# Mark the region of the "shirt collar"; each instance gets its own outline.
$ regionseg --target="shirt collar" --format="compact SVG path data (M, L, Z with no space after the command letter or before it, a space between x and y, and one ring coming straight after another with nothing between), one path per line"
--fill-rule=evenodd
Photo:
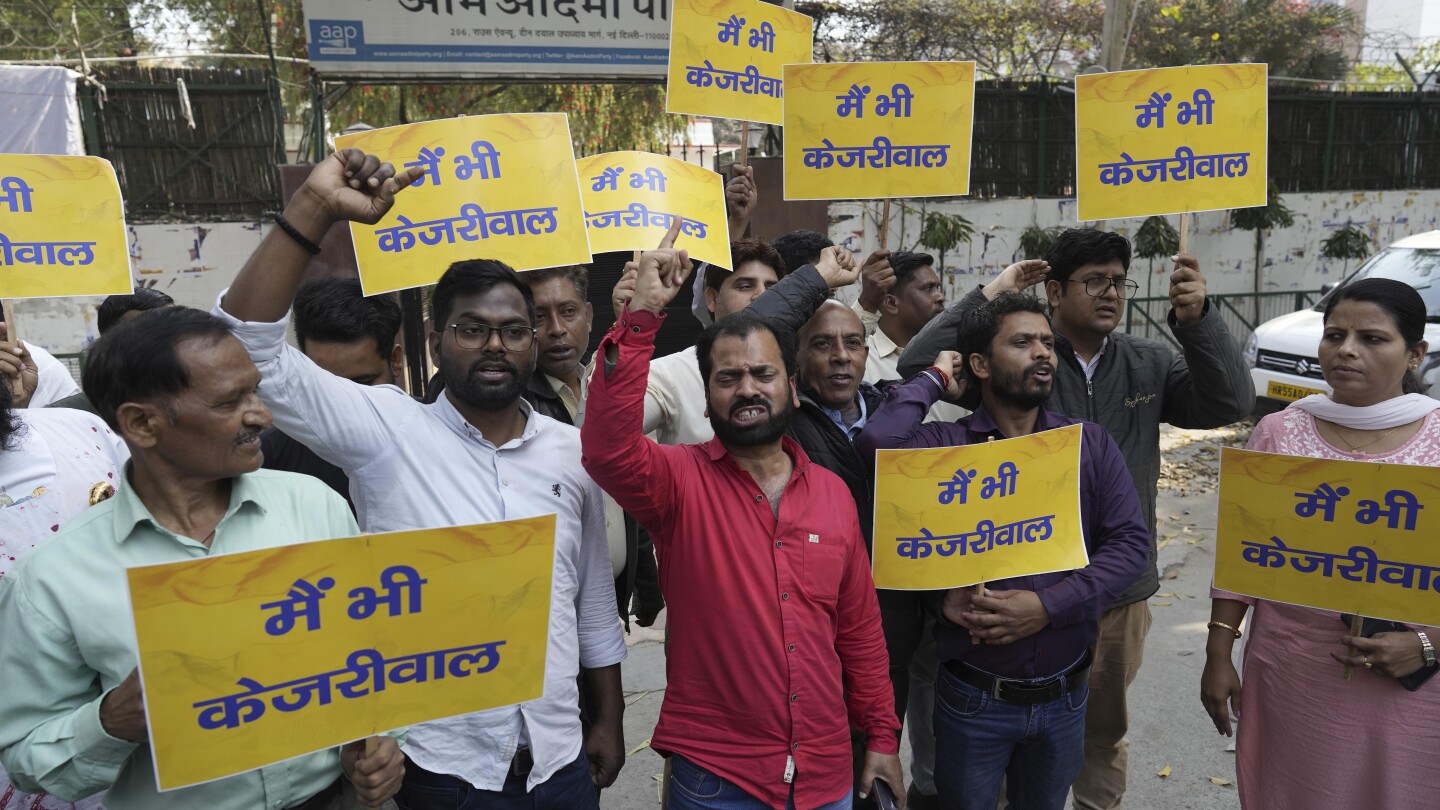
M847 426L843 418L843 412L839 409L832 409L816 401L821 410L851 439L862 430L868 420L868 406L865 399L857 389L856 398L860 410L860 414L853 424Z
M982 403L969 416L965 417L967 428L970 432L988 436L993 434L998 439L1015 438L1003 435ZM1038 412L1033 432L1038 433L1053 428L1052 419L1049 411L1042 407Z
M111 499L115 504L112 510L114 536L117 542L123 542L133 535L137 525L148 522L157 529L161 528L152 513L140 498L132 484L133 476L133 459L125 463L122 473L122 484ZM220 522L221 525L248 503L263 512L265 508L259 499L259 493L247 474L233 477L229 504Z
M459 434L484 439L483 434L466 420L449 399L448 390L443 390L432 406L443 423ZM522 444L538 435L538 422L532 405L522 397L518 399L519 406L527 421L521 435L511 443Z
M873 350L881 357L887 357L900 352L903 349L891 339L878 325L871 337L874 342Z

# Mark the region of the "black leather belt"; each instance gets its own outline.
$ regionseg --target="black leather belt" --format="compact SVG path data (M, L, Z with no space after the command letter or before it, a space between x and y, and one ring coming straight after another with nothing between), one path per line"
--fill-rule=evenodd
M518 749L512 761L509 772L511 776L520 777L524 777L529 775L533 769L534 763L532 752L528 747L523 747Z
M1019 705L1032 705L1054 701L1066 695L1088 680L1090 667L1093 660L1092 652L1088 650L1081 660L1065 673L1044 681L1022 681L1003 678L977 669L962 662L952 660L945 663L945 667L953 676L970 685L987 692L992 698Z

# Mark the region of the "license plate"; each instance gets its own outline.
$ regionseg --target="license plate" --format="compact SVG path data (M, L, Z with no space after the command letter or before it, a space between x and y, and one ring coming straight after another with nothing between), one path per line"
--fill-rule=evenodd
M1275 381L1269 381L1267 388L1267 397L1293 402L1311 395L1326 393L1321 390L1287 384Z

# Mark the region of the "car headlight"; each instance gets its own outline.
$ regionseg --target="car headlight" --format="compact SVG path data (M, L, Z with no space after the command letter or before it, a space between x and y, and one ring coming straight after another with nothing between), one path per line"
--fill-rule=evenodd
M1248 367L1254 368L1257 364L1258 350L1258 337L1253 331L1244 346L1243 353L1245 361Z

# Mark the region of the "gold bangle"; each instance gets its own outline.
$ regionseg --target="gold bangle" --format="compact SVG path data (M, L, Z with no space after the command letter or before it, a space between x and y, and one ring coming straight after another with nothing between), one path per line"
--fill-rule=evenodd
M1242 637L1242 632L1237 628L1221 622L1211 620L1207 625L1207 629L1214 629L1218 628L1230 631L1236 640Z

